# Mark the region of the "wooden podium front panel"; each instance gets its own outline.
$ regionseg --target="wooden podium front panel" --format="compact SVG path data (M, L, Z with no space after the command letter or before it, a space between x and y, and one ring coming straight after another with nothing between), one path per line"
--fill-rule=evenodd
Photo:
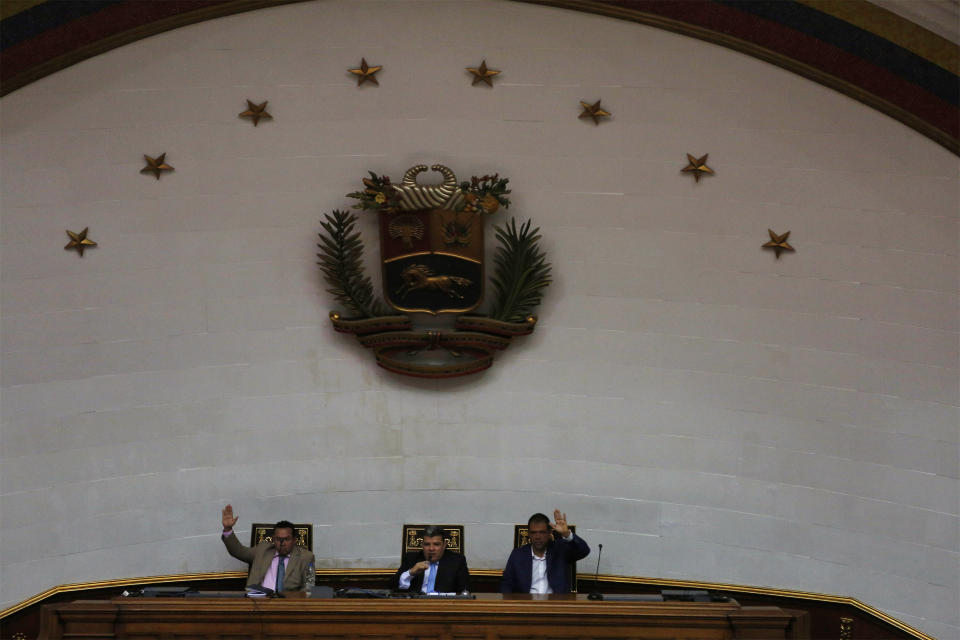
M792 616L774 607L763 607L756 613L735 603L643 603L587 601L584 597L480 594L476 600L412 600L296 599L256 600L241 598L213 599L119 598L109 601L81 601L44 607L40 640L368 640L413 638L443 640L516 640L534 638L604 639L629 638L703 640L732 640L738 638L785 639Z

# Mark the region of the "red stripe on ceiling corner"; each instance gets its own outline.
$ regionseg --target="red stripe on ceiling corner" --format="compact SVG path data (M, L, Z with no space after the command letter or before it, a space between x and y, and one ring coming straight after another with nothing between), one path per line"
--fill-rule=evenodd
M524 2L567 7L576 10L597 12L629 19L628 11L665 19L665 24L650 23L669 30L674 22L677 31L722 44L787 68L845 93L918 128L926 127L927 134L936 139L935 129L950 137L955 154L960 137L960 109L900 75L868 60L794 28L713 0L518 0ZM9 47L0 54L0 82L5 84L4 93L53 71L137 38L193 21L185 17L182 22L171 19L197 11L203 20L203 10L220 5L233 5L241 10L270 4L259 0L175 0L153 1L128 0L43 32L30 40ZM278 0L279 4L298 0ZM168 21L167 26L153 24Z
M0 56L0 81L7 81L39 65L88 47L113 36L159 21L206 8L231 2L233 0L166 0L162 2L141 2L134 0L109 7L45 31L35 37L4 49Z
M960 136L960 112L953 105L895 73L817 38L792 28L711 0L622 0L602 3L610 6L649 13L744 41L833 76L867 93L872 94L909 113L956 139Z

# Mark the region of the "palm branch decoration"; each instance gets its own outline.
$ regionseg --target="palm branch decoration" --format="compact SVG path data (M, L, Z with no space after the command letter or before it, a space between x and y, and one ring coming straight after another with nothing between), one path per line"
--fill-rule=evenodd
M366 276L363 261L363 246L360 236L360 232L355 230L357 218L351 213L333 209L332 215L325 215L326 221L320 223L326 233L319 233L320 240L318 258L325 280L330 287L327 291L331 294L352 313L361 318L384 315L386 312L380 300L374 295L371 280Z
M551 283L551 265L545 262L546 255L539 249L539 228L531 229L531 220L526 221L518 231L515 218L511 219L505 226L495 226L496 236L500 243L494 256L495 269L491 281L495 291L495 297L489 318L510 322L523 322L541 302L544 290Z

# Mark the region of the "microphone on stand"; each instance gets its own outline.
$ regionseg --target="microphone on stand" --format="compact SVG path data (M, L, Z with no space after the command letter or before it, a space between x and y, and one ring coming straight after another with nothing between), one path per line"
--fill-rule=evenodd
M597 588L599 569L600 559L602 555L602 550L603 546L602 543L598 543L598 557L597 564L593 586L593 589L588 596L588 600L603 600L603 594L599 592Z

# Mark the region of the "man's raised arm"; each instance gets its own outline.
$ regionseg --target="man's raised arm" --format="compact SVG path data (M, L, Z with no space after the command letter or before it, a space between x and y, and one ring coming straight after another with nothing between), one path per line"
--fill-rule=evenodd
M232 506L229 504L222 509L222 519L223 529L221 539L226 547L230 555L249 564L253 561L254 557L253 550L241 544L234 534L232 530L238 519L234 514Z

